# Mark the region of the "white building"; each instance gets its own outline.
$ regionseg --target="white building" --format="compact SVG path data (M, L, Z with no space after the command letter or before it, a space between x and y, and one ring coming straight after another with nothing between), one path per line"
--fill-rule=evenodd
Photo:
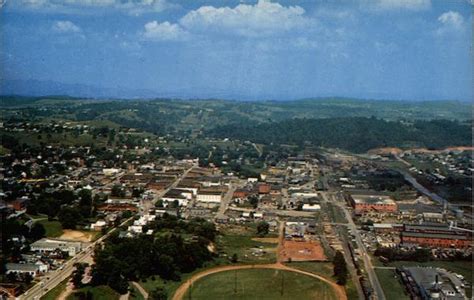
M302 209L304 211L319 211L321 208L322 207L318 204L303 204Z
M82 246L83 246L81 242L69 241L57 239L44 238L35 242L30 245L32 251L45 252L52 252L58 249L64 252L67 252L69 256L73 256L82 250Z
M197 201L201 202L210 203L220 203L222 200L222 192L213 192L208 191L204 192L198 192L197 197Z

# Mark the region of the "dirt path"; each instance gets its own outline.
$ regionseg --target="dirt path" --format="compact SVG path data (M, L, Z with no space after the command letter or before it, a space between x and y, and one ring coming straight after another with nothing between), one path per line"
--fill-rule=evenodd
M338 285L334 282L324 277L308 272L283 265L280 261L279 255L277 255L277 263L273 264L241 265L222 266L203 271L194 275L187 281L180 285L173 296L172 300L182 300L186 292L191 285L193 283L202 278L212 274L233 270L252 269L271 269L289 271L309 276L322 281L330 285L335 292L337 299L342 300L347 300L347 296L344 287ZM280 221L279 234L279 242L277 248L277 254L279 254L284 241L284 231L285 223Z
M148 299L149 294L147 292L138 282L132 282L132 284L133 284L135 288L137 288L140 293L141 293L144 298L144 299Z
M57 299L58 300L65 300L71 293L72 295L73 290L73 286L72 282L69 281L66 286L66 287L60 294Z
M321 276L308 272L297 269L292 268L279 263L273 264L251 265L225 266L218 267L201 272L194 275L188 280L179 286L172 298L174 300L182 300L186 292L191 284L202 278L212 274L228 271L234 270L253 269L271 269L287 271L298 273L315 278L324 282L328 284L332 287L335 292L337 299L344 300L348 300L345 292L344 287L340 286L333 282Z

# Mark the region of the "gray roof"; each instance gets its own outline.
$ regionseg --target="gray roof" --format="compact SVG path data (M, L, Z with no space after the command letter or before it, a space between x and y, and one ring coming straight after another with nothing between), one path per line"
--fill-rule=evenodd
M39 267L37 265L33 264L25 264L11 263L7 263L6 265L6 269L9 271L31 272L35 272L38 271Z

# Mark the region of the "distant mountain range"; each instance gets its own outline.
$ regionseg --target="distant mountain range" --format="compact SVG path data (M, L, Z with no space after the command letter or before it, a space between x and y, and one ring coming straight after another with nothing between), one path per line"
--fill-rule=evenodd
M0 80L0 95L7 95L39 96L50 95L65 95L77 97L92 98L128 98L132 99L143 98L153 98L157 97L157 93L149 90L133 90L119 87L111 88L103 88L89 85L60 83L53 81L25 80Z
M78 97L99 99L103 98L128 99L153 99L160 98L203 99L218 99L248 101L263 100L269 100L284 101L305 98L315 99L315 97L294 96L289 94L276 96L275 94L269 93L247 91L245 93L235 90L211 90L200 87L184 87L179 90L173 91L156 91L148 89L133 89L121 87L100 87L91 85L62 83L54 81L28 80L6 80L0 78L0 95L42 96L49 95L66 95L72 97ZM362 95L336 95L320 93L317 98L339 98L338 96L349 98L371 99L398 100L396 99L390 99L390 96L384 93L372 93ZM410 101L416 101L416 99L410 99Z

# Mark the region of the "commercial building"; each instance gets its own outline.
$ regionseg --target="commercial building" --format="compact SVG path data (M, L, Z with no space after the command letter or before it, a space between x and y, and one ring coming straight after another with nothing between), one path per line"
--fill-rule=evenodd
M60 240L58 239L43 238L35 242L30 245L32 251L45 252L52 252L58 249L64 252L67 252L69 256L73 256L82 250L82 243L80 242Z
M196 199L198 202L211 203L220 203L222 200L222 192L220 191L199 191Z
M416 299L429 300L433 299L454 300L462 300L467 299L465 293L465 288L463 283L458 276L443 269L440 269L428 267L403 267L396 270L401 276L403 282L407 290L410 295L411 299Z
M350 195L350 202L355 211L356 214L373 211L377 212L390 213L396 212L398 208L396 203L391 197L384 195Z
M415 245L427 247L452 248L467 248L472 246L472 239L465 235L436 233L408 232L401 232L401 243L406 246L411 245Z

